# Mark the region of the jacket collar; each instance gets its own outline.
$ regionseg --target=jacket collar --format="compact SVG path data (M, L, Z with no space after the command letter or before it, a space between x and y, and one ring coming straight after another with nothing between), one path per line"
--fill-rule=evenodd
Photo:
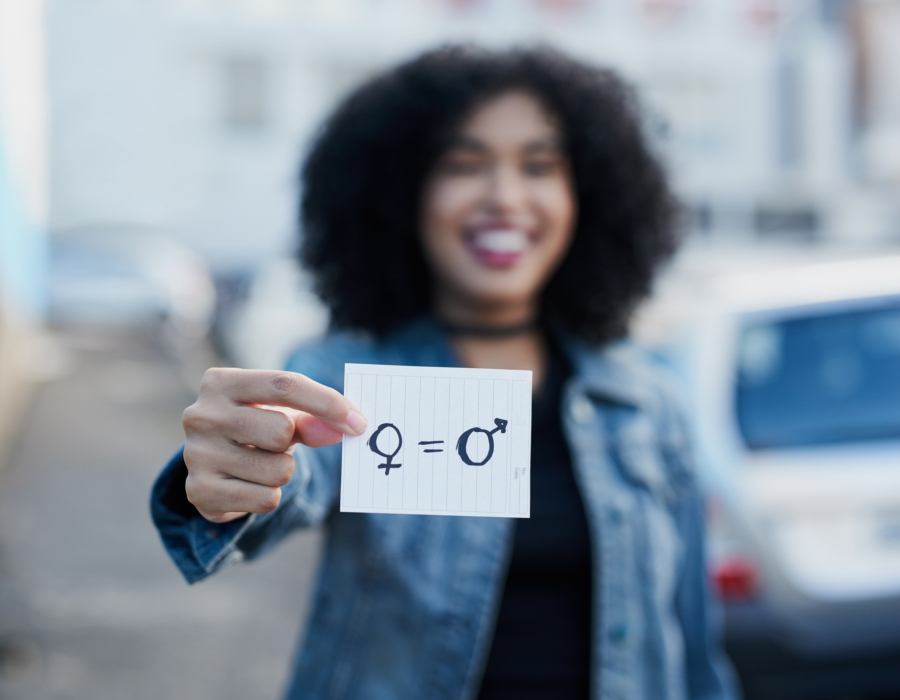
M587 394L594 398L612 403L635 407L646 405L650 398L641 374L637 350L630 341L624 340L616 341L599 348L589 346L568 332L557 329L554 332L563 350L573 367L575 376L579 379Z
M618 341L598 349L588 346L568 332L556 328L551 330L572 366L574 375L589 395L600 400L636 407L646 404L650 398L645 383L642 379L637 349L628 341ZM430 366L457 367L462 365L451 346L448 337L433 317L427 315L418 318L392 333L387 340L389 344L401 346L410 353L417 365Z

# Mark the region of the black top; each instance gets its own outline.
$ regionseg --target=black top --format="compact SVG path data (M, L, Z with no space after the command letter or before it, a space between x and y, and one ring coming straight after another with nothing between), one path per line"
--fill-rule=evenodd
M587 699L589 691L591 612L591 559L588 526L583 504L573 474L570 454L563 434L561 418L561 394L571 370L558 349L552 349L548 370L541 392L533 400L531 475L531 518L517 520L511 560L492 646L478 700L547 700Z

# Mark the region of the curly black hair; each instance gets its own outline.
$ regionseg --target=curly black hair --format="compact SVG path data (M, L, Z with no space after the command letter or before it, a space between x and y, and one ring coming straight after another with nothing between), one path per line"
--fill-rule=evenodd
M649 293L654 271L677 248L677 205L669 190L662 168L649 149L642 132L640 114L634 92L611 71L592 67L547 47L494 51L468 46L449 46L430 51L363 84L341 103L319 133L303 169L301 262L315 275L317 293L330 308L333 328L363 329L380 336L432 308L432 277L419 242L419 214L425 178L467 116L482 102L507 90L520 89L534 95L559 123L573 179L578 215L571 249L543 291L541 306L543 318L596 345L623 335L634 307Z

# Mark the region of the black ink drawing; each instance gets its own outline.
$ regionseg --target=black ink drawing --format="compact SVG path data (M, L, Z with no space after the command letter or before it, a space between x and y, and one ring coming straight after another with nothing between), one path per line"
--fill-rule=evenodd
M395 425L388 423L382 423L371 436L367 442L367 446L376 454L386 459L386 462L378 465L378 469L385 469L385 475L389 474L391 468L398 468L402 466L401 464L393 464L392 460L398 453L402 445L402 436L399 430ZM384 453L378 448L377 441L379 436L384 430L389 428L392 429L397 433L398 443L392 453L388 454Z
M485 464L491 459L494 449L494 445L493 434L499 430L501 433L505 433L508 425L508 421L497 417L494 421L496 427L492 430L488 430L476 427L468 430L461 435L456 446L458 454L464 463L468 465L480 466ZM484 433L488 440L488 450L487 454L483 460L479 462L472 461L467 452L467 445L469 437L475 433Z
M496 427L490 430L475 427L464 432L457 441L456 448L463 463L474 466L483 466L493 457L494 447L494 433L498 432L505 433L508 425L508 420L495 418L494 422ZM386 459L385 463L380 464L377 468L385 470L385 475L389 475L391 468L398 468L403 465L392 463L392 459L397 455L402 445L402 436L399 429L395 425L388 423L383 423L376 429L367 442L367 446L376 454ZM482 433L487 437L488 443L487 455L480 461L473 461L467 451L468 439L475 433ZM397 447L389 454L381 451L378 446L377 441L382 432L389 428L396 432L398 440ZM430 441L421 441L417 444L423 446L444 444L444 440L434 440ZM443 449L427 448L422 451L428 453L443 452Z

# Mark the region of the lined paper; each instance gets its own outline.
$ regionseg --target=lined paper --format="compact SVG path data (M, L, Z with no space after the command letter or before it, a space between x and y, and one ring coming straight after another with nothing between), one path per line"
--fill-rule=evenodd
M503 517L530 517L530 477L532 372L528 371L345 364L345 395L365 416L369 424L364 436L343 438L340 511L352 512Z

